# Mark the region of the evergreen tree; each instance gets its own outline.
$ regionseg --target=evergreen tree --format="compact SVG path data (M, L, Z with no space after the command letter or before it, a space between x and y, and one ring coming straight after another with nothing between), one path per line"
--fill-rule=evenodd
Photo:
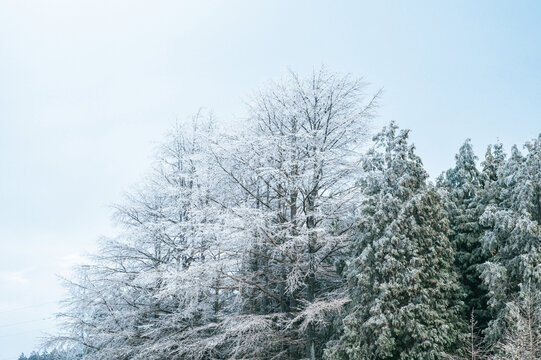
M455 252L447 237L448 226L442 198L436 190L426 185L427 173L423 168L421 160L414 152L414 146L408 144L408 131L399 131L394 122L375 137L375 147L369 152L364 164L366 175L363 180L365 199L362 204L357 238L352 241L353 259L349 262L346 272L352 298L351 308L344 320L344 335L326 351L328 359L439 359L458 342L462 325L457 313L462 305L457 296L461 291L453 267Z
M526 144L527 154L523 156L517 148L513 147L510 157L500 168L497 174L496 186L492 196L494 199L486 209L481 219L481 223L488 228L482 239L483 248L492 256L483 266L482 277L489 290L489 304L493 318L487 330L488 340L493 343L498 341L505 333L508 323L508 313L509 307L505 305L520 293L521 286L531 282L534 291L540 291L541 284L541 142L541 137Z
M481 163L482 167L483 182L485 189L488 184L496 182L498 175L499 170L502 165L505 161L506 155L503 149L503 144L499 143L493 145L489 145L485 154L485 160Z
M481 280L479 265L486 261L486 256L482 250L480 239L484 231L479 223L479 219L485 209L481 201L483 186L483 177L476 166L477 158L473 151L470 139L467 139L456 156L456 165L445 173L444 177L439 181L439 185L447 190L446 208L449 215L450 228L449 239L456 248L456 257L455 262L465 297L464 299L465 307L462 315L465 320L473 313L480 329L484 329L489 321L489 315L487 311L487 291Z

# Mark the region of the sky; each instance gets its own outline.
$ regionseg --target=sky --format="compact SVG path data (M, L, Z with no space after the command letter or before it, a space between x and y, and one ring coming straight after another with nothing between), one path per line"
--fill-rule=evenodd
M64 294L59 277L70 275L70 268L95 248L96 239L117 233L111 218L111 205L122 201L123 195L148 173L157 145L176 121L188 119L201 108L212 110L217 120L224 124L244 116L245 103L254 91L285 75L289 69L306 76L323 66L332 71L354 74L368 82L368 94L384 88L374 128L395 120L400 126L412 129L411 137L432 178L452 165L456 151L466 138L471 138L478 156L482 156L488 144L500 140L507 148L536 137L541 130L541 1L246 1L30 0L0 0L0 360L15 360L20 353L37 349L44 333L55 331L54 315Z

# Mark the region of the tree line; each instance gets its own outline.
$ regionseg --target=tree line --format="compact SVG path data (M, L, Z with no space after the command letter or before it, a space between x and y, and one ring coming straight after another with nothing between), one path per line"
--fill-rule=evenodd
M380 93L368 96L364 82L350 75L340 75L322 70L305 79L293 74L257 93L248 105L249 115L240 128L220 130L210 115L197 114L191 123L176 126L160 148L152 173L115 208L114 218L123 229L117 237L100 239L100 250L66 282L69 293L62 315L63 330L48 343L81 359L345 359L541 359L541 136L526 143L522 153L515 145L507 155L501 144L490 145L479 167L469 139L458 151L455 165L432 183L406 131L391 123L372 137L372 122Z

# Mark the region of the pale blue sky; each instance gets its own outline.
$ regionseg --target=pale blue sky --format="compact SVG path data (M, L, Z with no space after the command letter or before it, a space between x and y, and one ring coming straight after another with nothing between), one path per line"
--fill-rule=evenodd
M52 329L51 316L62 293L54 274L66 274L68 267L102 235L113 234L108 205L119 201L123 192L140 179L148 169L154 146L175 120L187 118L202 106L211 108L221 122L243 115L243 102L251 92L283 74L290 68L304 75L324 64L331 70L362 76L371 83L370 90L384 88L377 126L395 119L401 126L413 129L412 137L432 177L452 165L454 154L466 137L471 137L478 155L483 155L486 145L499 139L508 147L535 137L541 130L541 3L536 1L240 1L0 0L0 340L0 360L12 359L34 347L42 330Z

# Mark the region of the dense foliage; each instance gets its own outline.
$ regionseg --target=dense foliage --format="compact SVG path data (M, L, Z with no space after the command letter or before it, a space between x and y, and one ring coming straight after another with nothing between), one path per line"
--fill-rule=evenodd
M448 239L448 220L443 208L443 198L433 187L426 184L427 175L418 156L414 153L414 147L407 142L408 131L398 131L396 125L392 124L375 137L375 146L366 156L363 162L365 173L362 182L362 197L357 224L351 244L353 252L346 270L347 287L352 294L352 301L348 315L344 319L344 335L328 352L328 359L368 359L374 357L384 359L434 359L443 358L447 352L457 345L461 332L461 326L458 316L461 304L459 296L460 288L453 266L455 252Z
M124 203L116 207L115 218L123 229L117 238L102 240L99 252L66 283L70 292L63 315L64 331L50 341L51 346L69 350L85 360L136 359L444 359L449 358L538 359L541 347L541 156L541 137L527 143L524 155L515 147L507 159L500 145L490 146L479 169L469 140L458 150L456 165L432 184L406 132L392 122L370 141L369 127L378 95L366 98L362 81L322 71L305 80L293 74L256 95L249 107L250 116L239 130L218 130L211 118L198 114L190 125L177 126L160 149L153 172L139 188L128 195Z

